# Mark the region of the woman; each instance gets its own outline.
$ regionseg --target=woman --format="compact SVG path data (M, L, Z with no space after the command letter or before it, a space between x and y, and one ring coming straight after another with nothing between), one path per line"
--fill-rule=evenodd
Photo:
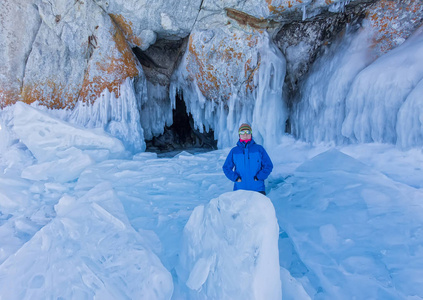
M240 190L238 189L256 191L266 195L264 181L269 175L273 169L273 165L270 158L264 148L260 145L256 144L252 138L252 130L250 124L244 123L238 128L239 140L236 147L232 148L223 166L223 171L228 179L234 182L234 190Z

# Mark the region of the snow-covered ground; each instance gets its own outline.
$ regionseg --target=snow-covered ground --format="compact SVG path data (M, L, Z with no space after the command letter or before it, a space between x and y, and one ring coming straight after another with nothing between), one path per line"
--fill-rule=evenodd
M144 152L133 155L125 151L121 142L99 129L85 129L54 118L35 108L19 103L0 112L0 299L249 299L279 298L282 290L282 299L423 299L423 191L423 153L419 148L401 152L393 146L382 144L367 144L332 147L325 145L312 146L285 136L279 146L267 149L275 167L267 182L267 197L251 192L231 192L232 185L220 169L230 148L204 153L181 152L171 157L158 157L153 153Z

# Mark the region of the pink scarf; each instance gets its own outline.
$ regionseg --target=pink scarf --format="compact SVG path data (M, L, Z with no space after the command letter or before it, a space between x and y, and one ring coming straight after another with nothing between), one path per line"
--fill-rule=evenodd
M245 140L240 139L240 143L241 142L247 143L251 141L253 139L249 139Z

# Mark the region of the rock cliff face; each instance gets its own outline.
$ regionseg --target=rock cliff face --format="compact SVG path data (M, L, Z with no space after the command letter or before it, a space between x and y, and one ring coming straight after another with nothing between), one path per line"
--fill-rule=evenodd
M37 33L42 21L36 6L29 1L21 0L16 1L10 0L5 0L0 3L0 108L15 102L21 99L21 94L26 67Z
M120 94L132 82L132 92L135 96L143 129L141 138L150 139L163 133L173 122L172 111L176 105L176 98L183 99L190 114L192 127L200 132L212 130L221 147L232 143L240 119L250 121L256 129L255 136L259 141L285 132L285 122L291 118L289 109L298 98L298 86L317 58L348 29L371 31L371 56L375 59L402 44L422 23L423 5L421 1L357 0L344 1L336 0L193 0L161 0L157 1L135 0L3 0L0 5L0 108L22 101L46 106L50 108L74 110L81 103L92 105L104 98L104 93L114 94L114 101L126 101Z

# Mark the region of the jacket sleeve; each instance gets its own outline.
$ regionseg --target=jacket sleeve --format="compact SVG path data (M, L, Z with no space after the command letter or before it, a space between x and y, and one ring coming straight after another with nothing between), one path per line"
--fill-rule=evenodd
M233 148L228 155L222 168L224 173L228 179L234 182L238 179L239 175L235 172L234 173L233 169L235 166L233 160Z
M262 167L260 171L256 174L257 179L261 180L265 180L269 176L273 169L273 164L269 156L263 147L261 147L262 161Z

